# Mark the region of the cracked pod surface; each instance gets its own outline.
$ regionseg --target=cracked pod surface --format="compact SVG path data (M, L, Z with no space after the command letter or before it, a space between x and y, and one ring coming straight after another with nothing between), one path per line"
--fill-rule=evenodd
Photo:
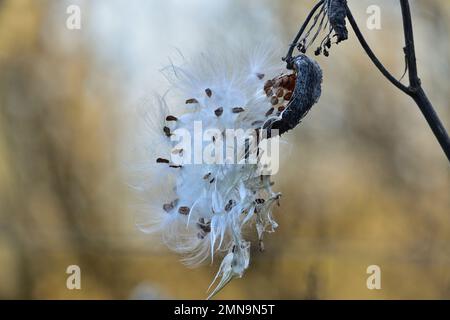
M267 82L265 88L266 93L268 94L281 89L287 90L288 99L283 99L287 102L283 105L278 107L280 117L271 119L265 124L264 128L269 129L274 129L278 130L280 135L296 127L309 111L315 103L319 100L321 93L322 75L322 71L317 62L302 54L293 59L293 63L294 73L290 75L283 75ZM278 101L272 96L271 100L273 104Z

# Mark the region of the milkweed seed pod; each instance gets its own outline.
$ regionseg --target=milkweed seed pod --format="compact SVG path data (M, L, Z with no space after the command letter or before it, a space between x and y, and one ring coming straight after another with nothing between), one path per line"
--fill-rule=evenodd
M151 132L146 141L145 163L139 167L144 181L135 185L144 199L153 197L138 216L138 225L144 232L156 232L162 235L163 242L171 249L183 256L183 261L192 267L215 258L222 258L218 272L211 286L218 281L210 296L214 295L233 278L242 277L250 262L250 246L258 246L262 251L264 234L275 230L278 226L272 215L273 204L279 204L281 194L274 191L270 173L261 174L261 138L258 134L269 126L284 132L294 127L317 100L320 94L321 71L319 67L306 56L297 57L295 64L295 73L279 75L281 68L271 67L264 54L243 58L238 54L228 58L212 53L200 57L182 66L171 66L163 70L172 87L168 94L156 101L148 115ZM223 140L229 129L244 130L244 143L236 143L230 159L227 153L227 147ZM207 145L200 143L200 151L195 146L199 126L205 136L210 136ZM211 145L216 146L221 143L208 162L195 160L204 159L206 149ZM245 231L254 228L258 237L256 243L251 243ZM183 134L187 134L194 147L179 145ZM249 154L256 154L257 161L253 163L247 161ZM222 157L215 156L222 150Z
M309 111L314 104L319 100L321 93L322 71L318 63L314 61L305 55L300 55L293 59L293 66L295 74L284 76L276 80L274 83L278 82L282 84L286 83L288 88L294 91L288 91L289 98L288 103L284 106L279 118L270 119L270 121L265 124L265 128L276 129L282 134L296 127ZM268 89L273 90L269 87Z

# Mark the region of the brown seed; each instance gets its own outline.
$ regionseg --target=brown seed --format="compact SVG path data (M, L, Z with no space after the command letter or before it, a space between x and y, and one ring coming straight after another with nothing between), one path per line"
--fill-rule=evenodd
M169 137L171 136L171 132L170 128L169 128L166 126L164 126L163 130L166 136Z
M169 204L164 204L163 206L163 210L167 212L171 212L169 211L173 210L174 207L172 203L167 203Z
M264 244L262 240L259 240L259 248L260 252L263 252L265 249Z
M232 109L232 112L235 113L240 113L246 111L242 108L240 107L236 107Z
M201 226L202 232L203 230L206 234L207 233L211 232L211 228L209 224Z
M174 208L177 204L178 203L178 199L173 200L171 203L168 203L163 205L163 209L167 212L169 212L174 209Z
M205 180L209 179L210 175L211 177L211 173L212 172L208 173L205 175L204 175L203 179Z
M279 99L275 96L274 95L271 99L271 104L273 105L277 105L279 103Z
M278 109L279 112L281 112L285 110L285 107L284 106L280 106Z
M273 87L276 88L280 87L282 82L282 80L281 79L277 79L274 84Z
M273 113L274 109L273 107L267 111L265 115L267 117L271 115Z
M235 205L235 201L233 200L229 200L229 201L225 207L225 211L227 212L231 211L231 210L234 206Z
M211 97L212 96L212 92L211 89L207 88L206 90L205 88L205 92L208 97Z
M170 115L166 117L166 121L177 121L178 119L174 116Z
M265 74L259 73L258 73L255 75L259 78L258 79L262 80L265 76Z
M185 206L183 206L179 208L178 212L183 215L188 215L190 211L190 208Z
M162 158L159 158L155 161L158 163L163 163L167 164L171 162L170 161L166 159Z
M220 117L223 113L223 109L224 108L220 107L214 111L215 115L218 117Z
M264 90L266 90L272 87L274 83L273 82L272 80L268 80L264 85Z
M192 104L199 103L197 102L199 101L194 98L190 98L192 99L187 99L186 102L186 104Z
M283 97L284 93L284 90L281 88L279 88L276 93L277 97L279 98Z
M290 90L288 91L293 91L295 87L296 79L295 80L295 75L291 75L289 78L288 82L286 86L286 89Z
M207 233L211 232L210 222L205 222L204 218L200 218L197 224L197 226L205 233Z
M197 235L198 239L202 240L206 237L205 236L202 232L198 232Z
M273 90L272 89L268 89L266 92L266 96L269 97L273 95Z
M284 100L289 101L292 97L292 92L288 92L284 95L283 99L284 97Z

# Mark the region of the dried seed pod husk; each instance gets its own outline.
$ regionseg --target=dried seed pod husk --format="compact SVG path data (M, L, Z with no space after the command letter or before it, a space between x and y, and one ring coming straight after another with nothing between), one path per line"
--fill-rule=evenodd
M328 17L331 25L336 34L337 38L337 43L348 39L348 31L346 27L347 5L347 0L328 0Z
M317 102L321 95L322 71L319 65L313 60L305 55L302 54L293 59L293 65L296 77L296 82L293 94L282 115L281 119L273 119L267 122L264 128L267 129L276 129L280 135L296 127L306 115L313 105Z

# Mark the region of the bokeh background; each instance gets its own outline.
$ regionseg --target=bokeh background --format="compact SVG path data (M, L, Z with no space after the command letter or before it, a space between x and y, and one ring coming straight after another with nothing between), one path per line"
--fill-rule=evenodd
M189 58L215 45L227 50L227 41L256 45L268 37L281 43L280 58L314 1L288 0L85 0L0 0L0 299L51 299L202 298L218 266L188 269L154 238L136 230L131 192L123 168L133 133L136 108L153 92L164 93L167 84L159 71L179 49ZM286 136L290 150L276 179L276 189L283 193L282 206L274 212L280 225L277 232L267 236L265 253L253 252L250 268L242 279L234 280L216 298L281 299L450 298L450 166L414 103L385 80L372 65L350 31L351 39L333 49L329 58L318 57L325 74L322 98L301 126ZM412 0L419 69L425 88L447 128L450 124L449 58L450 4L448 0ZM404 68L402 28L399 4L392 0L348 1L360 26L382 61L400 78ZM383 29L370 31L365 27L366 9L371 4L380 5ZM65 269L74 263L82 269L82 290L67 290ZM79 4L82 14L82 30L68 30L66 9L69 4ZM366 268L374 263L382 269L382 290L368 290Z

